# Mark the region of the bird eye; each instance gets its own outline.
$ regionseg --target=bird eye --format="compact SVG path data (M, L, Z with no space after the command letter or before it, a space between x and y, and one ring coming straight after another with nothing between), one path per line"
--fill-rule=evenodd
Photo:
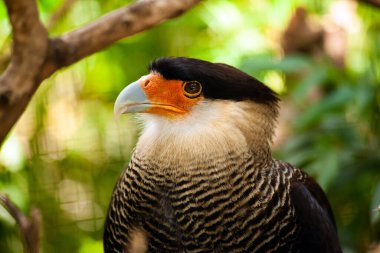
M189 81L183 83L183 92L186 97L191 98L195 98L199 96L201 94L202 90L202 86L199 82L195 81Z

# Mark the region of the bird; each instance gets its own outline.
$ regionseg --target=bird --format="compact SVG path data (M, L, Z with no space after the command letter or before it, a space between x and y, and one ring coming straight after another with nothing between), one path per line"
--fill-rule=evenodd
M312 252L337 253L342 252L338 237L335 219L329 202L324 192L312 177L302 170L286 162L274 159L270 151L279 109L279 96L260 81L235 67L222 63L214 63L199 59L183 57L163 57L153 60L148 67L148 74L122 89L115 102L114 113L118 115L130 113L135 114L141 123L142 129L130 161L114 188L106 217L103 239L105 253L124 252L216 252Z

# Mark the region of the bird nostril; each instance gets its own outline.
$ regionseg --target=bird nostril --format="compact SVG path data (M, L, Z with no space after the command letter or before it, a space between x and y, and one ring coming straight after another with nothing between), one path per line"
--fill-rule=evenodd
M148 79L144 81L143 86L146 87L150 84L150 80Z

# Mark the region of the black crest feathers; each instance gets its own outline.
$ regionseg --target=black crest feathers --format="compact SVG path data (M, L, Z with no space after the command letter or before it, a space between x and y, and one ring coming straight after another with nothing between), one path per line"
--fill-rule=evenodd
M275 92L253 77L229 65L220 63L213 63L197 59L180 57L176 58L171 57L167 58L159 58L155 60L150 64L149 69L150 71L159 73L166 79L170 80L197 81L201 83L203 87L203 93L205 98L218 99L226 99L238 101L245 100L249 100L270 105L276 105L279 100Z

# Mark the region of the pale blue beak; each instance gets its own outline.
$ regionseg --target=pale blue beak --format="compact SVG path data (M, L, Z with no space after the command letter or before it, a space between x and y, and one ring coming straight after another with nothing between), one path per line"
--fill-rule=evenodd
M114 109L114 114L118 116L122 114L131 113L136 113L143 112L147 110L151 107L151 102L147 98L145 93L142 89L139 80L130 84L125 88L121 92L118 96L115 102Z

